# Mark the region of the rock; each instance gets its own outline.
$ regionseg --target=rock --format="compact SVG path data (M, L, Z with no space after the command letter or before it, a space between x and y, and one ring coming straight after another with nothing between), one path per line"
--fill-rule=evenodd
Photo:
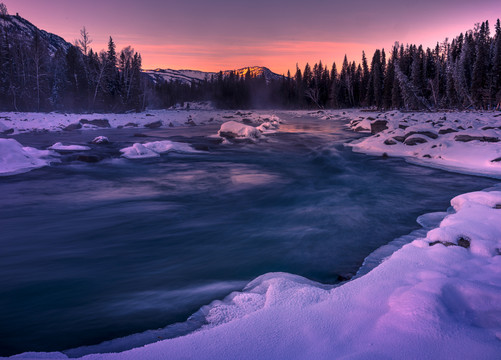
M355 128L354 131L357 132L367 131L367 129L361 126L359 126Z
M395 145L396 143L397 142L390 139L386 139L384 142L385 145Z
M424 143L429 142L425 139L420 137L408 137L404 142L404 144L409 146L413 146Z
M82 119L78 122L83 125L87 124L92 125L98 127L105 128L109 128L112 126L108 123L110 122L106 119L94 119L92 120Z
M385 151L384 153L383 151L382 158L386 159L390 157L388 155Z
M400 124L399 127L399 128L404 130L410 126Z
M498 142L500 141L499 138L495 137L478 136L462 135L456 135L454 139L456 141L463 142L467 142L477 140L483 142Z
M491 162L501 162L501 157L491 160Z
M405 141L405 137L403 136L394 136L393 139L397 141L402 143L403 142Z
M160 121L157 121L150 123L144 125L144 127L151 129L154 129L159 128L163 125L162 121L158 120Z
M448 129L440 129L438 133L442 135L443 134L458 132L457 130L450 128L446 128Z
M421 157L425 158L431 158L433 157L429 154L426 154Z
M468 237L464 236L462 237L460 237L457 241L458 246L468 249L470 247L471 241Z
M407 138L413 135L423 135L428 137L432 139L437 139L438 137L438 135L430 131L412 131L410 132L405 134L405 138Z
M377 120L373 117L367 117L367 120L372 120L370 121ZM345 114L343 111L343 116Z
M130 122L126 124L125 123L125 127L138 127L138 124Z
M339 274L337 277L337 280L340 282L342 282L350 280L353 276L353 274L347 273L343 274Z
M247 125L252 125L253 123L253 121L252 120L248 118L244 118L243 120L242 118L242 123L246 124Z
M70 131L77 130L82 128L82 124L79 122L80 123L72 124L71 124L66 127L62 129L65 131Z
M155 115L148 113L146 114L145 115L145 116L150 117L155 116Z
M429 243L429 246L433 246L439 244L441 244L447 247L452 246L457 246L457 244L451 242L445 241L436 241Z
M12 129L3 130L5 131L1 132L1 134L5 135L9 135L14 133L14 129L10 128Z
M108 138L104 136L99 136L95 138L92 141L93 144L109 144L110 142Z
M387 127L388 121L384 120L383 120L377 120L371 123L371 132L372 134L376 134L385 130L389 128Z

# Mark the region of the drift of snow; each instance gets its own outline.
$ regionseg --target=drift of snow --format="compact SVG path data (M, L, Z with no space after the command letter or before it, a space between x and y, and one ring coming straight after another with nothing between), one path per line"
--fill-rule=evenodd
M90 148L86 146L76 145L64 145L60 142L58 142L48 148L51 150L70 151L85 151L90 150Z
M167 140L162 141L151 142L143 144L136 143L129 147L121 149L122 156L129 159L149 158L158 157L163 153L172 152L191 153L195 153L200 152L192 148L189 144L183 143L174 142Z
M27 172L34 169L46 166L57 160L54 156L57 156L52 151L44 150L40 150L30 147L23 147L20 143L13 139L0 139L0 176L12 175Z

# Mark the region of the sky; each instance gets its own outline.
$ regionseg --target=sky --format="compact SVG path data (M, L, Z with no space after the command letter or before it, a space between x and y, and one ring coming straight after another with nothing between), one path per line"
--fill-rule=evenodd
M144 69L162 68L213 71L235 69L251 66L266 66L278 74L294 73L297 63L302 69L307 62L312 64L320 60L330 66L334 60L340 69L344 55L358 63L364 49L370 62L374 49L385 48L388 53L395 42L420 44L431 47L447 38L451 39L460 33L473 28L475 23L489 20L492 32L495 20L501 16L501 0L417 0L409 1L387 0L255 0L251 1L229 0L87 0L83 1L65 0L2 0L11 15L18 13L38 27L61 36L71 43L80 36L80 29L85 26L93 40L91 47L96 51L104 50L111 35L119 50L129 45L142 54Z

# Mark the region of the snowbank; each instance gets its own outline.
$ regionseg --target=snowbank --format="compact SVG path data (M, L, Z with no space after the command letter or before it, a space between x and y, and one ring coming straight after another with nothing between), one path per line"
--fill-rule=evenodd
M20 143L13 139L0 139L0 176L4 176L17 174L27 172L31 170L49 165L51 163L58 160L54 157L58 155L49 150L40 150L30 147L23 147Z
M349 125L354 131L373 132L372 136L365 138L348 145L356 151L376 155L386 154L390 156L404 157L409 161L425 165L463 172L492 176L497 178L501 177L501 114L492 112L482 113L477 112L435 113L411 113L390 112L371 118L352 120Z
M208 106L193 106L199 109L185 110L152 110L139 113L113 114L99 114L45 113L0 112L0 134L14 134L30 132L47 131L55 132L62 131L73 131L78 130L85 131L106 128L168 128L186 126L194 126L223 123L231 119L236 121L253 123L258 125L264 122L280 122L276 116L260 112L251 112L214 110L209 103L204 103Z
M324 286L295 275L277 273L264 275L253 281L241 292L237 292L200 310L208 324L200 330L185 336L162 341L121 353L87 355L84 359L158 359L167 356L172 359L190 358L197 359L381 359L498 359L501 350L501 191L471 193L458 196L451 201L455 212L446 216L438 227L428 232L427 236L404 246L367 274L337 287ZM55 360L60 354L24 354L17 357L27 359L41 357Z
M191 153L195 153L199 152L191 147L190 145L185 143L181 143L166 140L162 141L151 142L143 144L136 143L129 147L121 149L120 151L123 157L130 159L146 158L159 157L163 153L172 152Z

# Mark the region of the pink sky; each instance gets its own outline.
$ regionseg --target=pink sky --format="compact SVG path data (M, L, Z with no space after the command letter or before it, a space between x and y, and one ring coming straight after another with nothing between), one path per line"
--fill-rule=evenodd
M233 0L188 0L180 1L128 0L89 0L82 2L63 0L3 0L12 15L16 12L44 30L55 33L72 42L79 37L79 30L85 25L93 39L92 48L98 51L105 48L110 34L115 41L119 50L129 44L142 54L144 68L198 69L208 71L214 71L252 66L266 66L278 73L294 72L297 62L302 69L307 61L311 64L321 60L330 67L335 60L339 68L346 53L349 60L360 61L362 49L366 51L369 62L375 49L384 47L388 52L395 41L421 44L432 47L436 42L452 37L473 27L475 23L489 20L492 32L495 19L501 16L501 1L487 0L441 0L402 1L392 0L352 0L344 2L332 0L256 0L252 2Z

